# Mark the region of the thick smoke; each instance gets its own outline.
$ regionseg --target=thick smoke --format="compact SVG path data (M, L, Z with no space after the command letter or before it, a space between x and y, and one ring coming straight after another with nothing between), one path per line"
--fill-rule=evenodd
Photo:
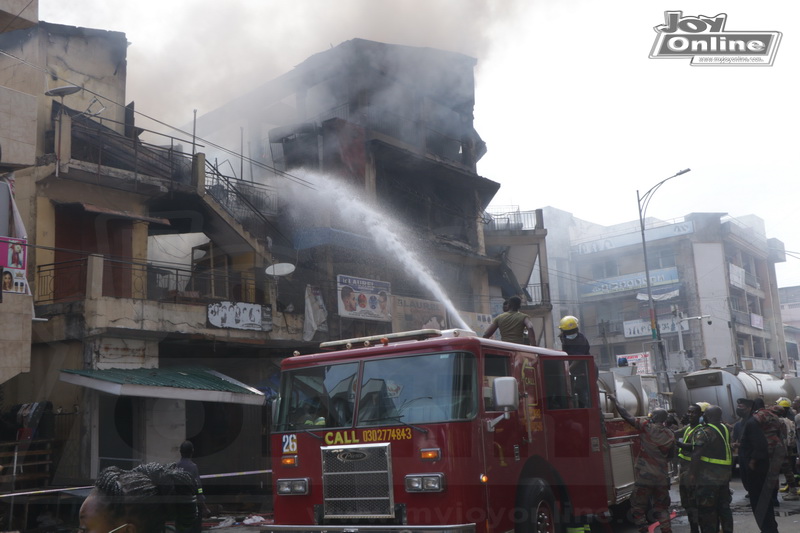
M465 54L480 59L488 53L492 31L497 25L510 20L524 7L525 1L487 2L483 0L405 0L401 2L365 0L279 2L270 0L234 0L222 2L206 0L171 2L147 0L131 3L110 3L99 0L40 0L40 18L49 22L125 32L131 44L128 51L128 100L135 100L137 111L172 125L184 125L192 121L193 108L201 115L252 89L288 71L311 55L354 38L360 38L396 44L431 47Z

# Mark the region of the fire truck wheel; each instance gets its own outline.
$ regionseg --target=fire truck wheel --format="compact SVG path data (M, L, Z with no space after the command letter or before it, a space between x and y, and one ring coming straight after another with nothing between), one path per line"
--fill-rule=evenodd
M554 497L552 491L547 483L540 478L527 480L521 492L520 503L520 510L518 514L517 533L558 533L560 529L557 520L557 514Z

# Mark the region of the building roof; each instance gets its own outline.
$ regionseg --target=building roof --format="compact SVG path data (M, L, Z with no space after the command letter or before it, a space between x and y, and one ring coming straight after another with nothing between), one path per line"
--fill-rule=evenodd
M143 368L91 370L61 369L60 380L115 395L175 399L256 405L264 405L264 395L256 389L225 375L209 369L195 367L191 368Z

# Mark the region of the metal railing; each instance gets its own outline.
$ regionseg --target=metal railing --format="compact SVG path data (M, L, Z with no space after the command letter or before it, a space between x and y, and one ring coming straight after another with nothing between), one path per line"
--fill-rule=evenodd
M175 301L204 303L232 298L245 303L263 303L263 297L252 287L253 281L221 269L193 270L189 268L155 263L140 263L106 258L103 262L103 281L102 296L159 301ZM82 300L86 297L88 257L79 259L37 266L35 305Z
M94 120L86 116L67 110L72 116L72 132L73 142L72 151L75 157L81 160L150 176L170 179L177 182L190 184L192 164L192 155L182 152L183 143L191 144L191 142L153 131L141 130L165 139L165 145L151 144L143 141L137 136L125 136L104 125L103 122L118 123L109 119ZM54 103L55 111L59 103Z
M528 297L528 302L524 305L534 305L549 304L551 303L550 294L550 289L548 284L529 284L524 286L525 293Z
M69 301L83 299L85 295L87 275L87 259L84 258L37 266L35 298L35 303L50 303L54 301Z
M206 162L205 185L206 192L211 196L238 222L254 237L262 241L266 241L268 236L267 228L270 224L268 217L278 215L278 197L277 188L228 176L221 173L218 168Z
M535 229L537 225L536 214L534 211L502 210L503 208L487 210L489 221L486 230L531 230Z

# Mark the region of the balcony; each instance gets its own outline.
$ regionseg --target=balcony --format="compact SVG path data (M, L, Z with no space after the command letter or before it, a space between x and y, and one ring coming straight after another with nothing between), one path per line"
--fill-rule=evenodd
M121 333L134 330L141 335L161 338L165 335L188 335L194 337L225 338L226 342L257 343L269 340L299 342L303 329L303 314L299 312L272 312L269 280L249 279L245 272L233 273L217 269L200 271L158 264L108 260L96 254L74 260L37 267L35 301L37 316L49 318L51 326L38 334L43 341L52 342L92 332L101 336L113 331Z
M537 221L537 213L534 211L528 211L522 212L518 208L510 207L506 208L498 207L487 211L491 218L489 223L485 229L498 231L505 230L534 230L542 225L540 221Z
M533 306L537 307L542 306L552 308L550 293L549 284L530 284L525 286L524 286L526 297L527 295L528 301L523 305L528 306Z
M229 299L245 303L264 304L264 292L256 287L254 280L244 278L239 274L234 275L222 269L199 270L149 263L141 263L104 259L98 256L87 256L79 259L43 265L37 267L35 305L58 303L82 300L87 297L87 284L91 283L88 273L91 259L96 258L101 262L102 276L100 296L105 297L204 304Z

